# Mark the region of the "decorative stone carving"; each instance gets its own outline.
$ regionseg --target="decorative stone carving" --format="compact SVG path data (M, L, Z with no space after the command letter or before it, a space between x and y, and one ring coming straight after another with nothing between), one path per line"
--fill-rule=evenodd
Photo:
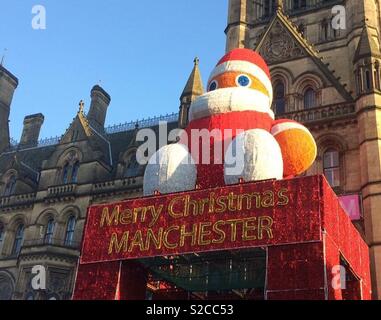
M286 29L283 27L279 21L277 21L272 28L261 46L260 51L261 55L263 56L267 63L271 64L276 62L280 62L292 59L305 57L306 55L305 51Z

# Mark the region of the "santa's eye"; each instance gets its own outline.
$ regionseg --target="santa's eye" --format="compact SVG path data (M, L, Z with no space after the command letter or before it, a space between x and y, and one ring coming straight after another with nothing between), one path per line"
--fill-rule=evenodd
M236 82L237 86L245 87L249 87L251 84L251 80L248 76L244 75L240 75L236 78Z
M217 80L213 80L210 84L209 87L209 91L213 91L217 89L218 89L218 84Z

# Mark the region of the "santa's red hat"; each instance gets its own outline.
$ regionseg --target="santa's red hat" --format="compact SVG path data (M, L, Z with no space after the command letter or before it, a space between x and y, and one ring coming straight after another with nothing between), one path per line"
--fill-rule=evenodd
M256 52L252 50L248 49L244 49L235 49L225 55L217 64L215 68L212 72L208 82L208 89L210 84L215 78L224 73L231 72L237 72L241 73L248 74L257 79L262 83L267 90L271 101L272 99L272 88L270 72L268 67L266 63L262 57Z

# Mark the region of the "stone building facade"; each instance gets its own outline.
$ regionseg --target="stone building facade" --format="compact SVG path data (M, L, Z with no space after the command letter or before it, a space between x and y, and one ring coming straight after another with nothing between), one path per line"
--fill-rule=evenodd
M0 300L11 299L71 299L83 230L88 206L94 203L108 202L142 195L142 183L144 168L138 164L135 156L137 147L135 136L140 128L150 127L157 133L159 121L168 121L168 131L178 127L178 113L160 117L104 128L105 120L111 97L98 85L91 90L91 103L87 115L84 114L84 106L81 101L79 110L66 132L59 138L39 141L39 133L45 117L41 114L32 115L25 117L23 131L19 143L13 144L9 137L8 121L12 98L18 83L17 78L0 65L0 259ZM33 273L34 266L43 266L46 277L46 289L37 291L32 286L31 279L40 273L41 269Z
M338 194L361 194L364 218L356 223L371 248L373 288L375 298L381 298L381 216L378 211L381 206L381 134L379 130L381 122L380 47L381 16L379 0L229 0L229 16L226 30L228 50L238 47L246 47L259 51L270 65L275 97L273 107L276 115L301 121L313 132L318 143L319 153L315 164L307 174L324 173ZM12 98L18 83L18 79L1 65L0 70L0 299L69 299L72 291L87 207L92 204L120 200L141 195L144 168L137 163L135 153L138 146L135 137L139 128L150 127L157 131L159 120L168 120L170 129L186 126L190 103L205 91L196 59L194 67L180 99L180 114L107 128L103 127L111 98L101 87L95 86L91 92L91 104L86 116L81 102L78 112L66 132L58 139L39 141L39 132L45 118L40 114L27 116L24 121L24 127L19 144L13 143L9 136L8 121ZM37 264L45 267L47 279L46 290L36 290L31 287L32 270ZM345 29L335 29L332 25L332 9L336 4L345 7Z

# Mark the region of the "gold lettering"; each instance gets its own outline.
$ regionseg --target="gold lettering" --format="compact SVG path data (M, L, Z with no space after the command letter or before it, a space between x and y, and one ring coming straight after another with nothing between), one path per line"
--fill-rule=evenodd
M203 215L204 214L205 206L206 205L209 203L209 199L202 199L200 200L199 201L199 215Z
M257 218L255 217L249 219L245 219L243 223L242 240L245 241L252 241L257 239L258 238L254 235L249 235L249 232L253 232L257 230ZM250 225L250 223L255 223L255 225Z
M182 197L177 197L173 199L172 199L169 204L168 211L169 215L175 219L180 218L184 216L184 212L175 212L174 207L175 206L177 202L184 202L184 198Z
M212 192L210 195L209 202L209 212L210 214L214 213L215 207L215 193Z
M114 222L114 225L118 225L119 220L120 206L115 206L112 212L112 214L110 217L109 208L107 207L103 208L102 213L100 227L104 227L105 223L106 223L109 228Z
M162 248L163 232L163 228L159 228L158 234L156 237L152 229L148 229L147 231L146 242L145 248L146 246L146 250L150 250L151 246L150 246L152 241L156 249L160 250Z
M108 254L110 255L113 253L113 249L115 249L115 253L119 254L123 247L123 252L126 252L127 250L129 235L129 231L125 231L123 235L121 240L119 244L118 241L118 237L117 233L113 233L111 237L111 240L109 246Z
M274 207L275 205L275 200L274 193L271 191L266 191L264 194L264 199L263 197L262 204L261 202L263 208Z
M234 220L230 220L226 222L231 225L231 241L234 242L236 241L237 237L237 225L240 223L242 223L242 220L238 219Z
M180 247L184 247L185 243L185 238L187 237L191 237L192 239L191 245L194 246L196 245L197 237L197 230L198 232L197 224L195 224L192 226L192 230L191 232L187 232L186 229L186 225L182 225L181 227L180 236Z
M261 240L263 239L263 233L266 232L268 237L268 239L273 239L273 234L272 227L274 222L272 218L268 216L262 216L264 217L259 217L258 224L258 239Z
M231 211L236 211L237 209L234 205L234 203L237 198L237 197L232 191L230 194L229 192L228 201L228 210Z
M227 207L226 202L224 201L228 200L228 197L224 196L220 196L222 197L218 197L216 201L217 205L219 208L216 209L216 213L224 213L226 211Z
M150 224L149 223L149 227L153 227L157 222L162 212L164 206L162 205L160 205L156 211L156 206L151 206L150 208L152 215L152 220Z
M261 195L258 193L253 193L252 192L251 197L254 197L255 199L255 208L259 209L260 207L261 209Z
M177 226L171 226L173 227L169 227L164 233L163 238L163 242L164 246L168 249L176 249L178 246L178 244L174 244L169 242L168 238L170 233L174 231L179 230L179 227Z
M237 209L238 211L242 211L243 209L243 201L246 200L246 210L251 210L252 208L253 203L253 198L255 198L256 203L255 207L257 208L259 207L258 204L260 204L260 198L259 194L254 193L252 194L247 194L239 195L238 198Z
M213 226L213 232L220 236L219 237L219 238L212 240L212 243L215 244L222 244L224 243L226 238L226 234L225 231L222 230L218 227L221 225L225 225L225 222L221 220L222 221L217 221Z
M122 225L126 225L134 223L133 222L133 215L131 211L132 210L127 209L125 210L123 210L120 214L120 222Z
M207 240L204 238L211 235L211 231L209 230L205 230L205 228L213 226L211 222L206 222L204 223L200 223L199 228L200 228L199 232L199 236L198 243L200 246L205 246L210 244L211 242L211 240Z
M142 231L140 230L138 230L135 234L133 239L130 244L128 252L129 251L131 253L135 246L139 246L139 250L141 251L145 251L145 249L142 235Z
M283 188L278 192L278 195L279 199L277 205L280 206L285 206L289 204L289 198L287 194L288 190L289 189Z
M193 208L192 213L193 216L197 216L198 214L198 205L197 201L191 200L191 198L188 194L188 196L186 196L185 205L185 215L183 216L188 217L190 214L190 210L191 206Z

